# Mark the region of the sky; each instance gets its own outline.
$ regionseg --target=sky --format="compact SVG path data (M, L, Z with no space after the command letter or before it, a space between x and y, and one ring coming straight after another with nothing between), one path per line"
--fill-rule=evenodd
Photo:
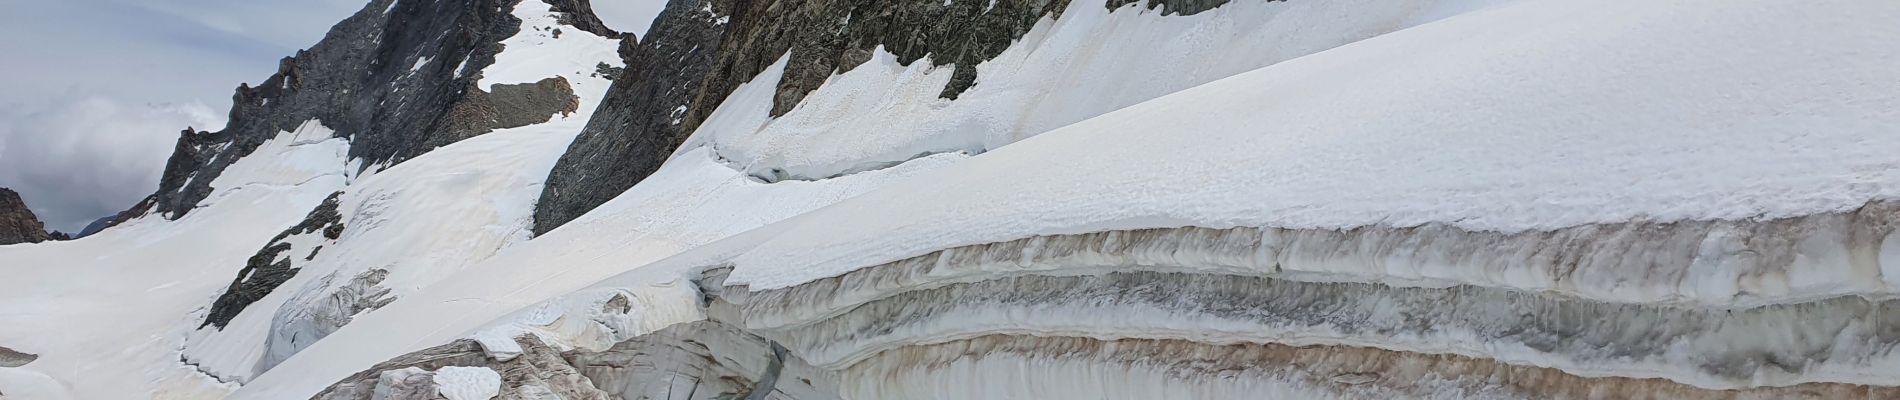
M8 3L0 18L0 92L0 187L15 188L48 228L75 233L95 219L124 210L153 191L179 132L188 126L201 130L222 129L234 89L241 83L258 83L275 71L279 59L314 44L336 22L360 9L368 0L31 0ZM631 16L655 15L663 0L594 0L595 8L610 28L643 34L648 22Z

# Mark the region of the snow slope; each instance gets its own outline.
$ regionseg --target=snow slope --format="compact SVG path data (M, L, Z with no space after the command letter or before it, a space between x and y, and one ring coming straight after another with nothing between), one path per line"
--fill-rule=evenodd
M1721 388L1774 399L1783 390L1887 398L1900 380L1889 311L1900 293L1900 158L1898 49L1897 6L1883 3L1661 2L1604 5L1535 0L1490 8L1328 50L1145 102L991 151L949 169L807 214L732 259L723 297L738 308L731 322L777 341L813 365L840 371L843 391L884 398L1034 397L1044 389L965 384L1056 361L1078 366L1067 382L1155 382L1161 392L1240 397L1252 383L1170 370L1122 370L1135 360L1145 368L1166 363L1132 353L1186 354L1244 345L1325 346L1310 356L1327 369L1366 351L1387 359L1432 354L1479 360L1484 369L1532 368L1564 375L1563 384L1520 388L1499 397L1562 397L1638 387L1619 379L1647 379L1639 392L1722 397ZM1457 388L1402 397L1464 397L1487 377L1439 376ZM1403 381L1372 379L1347 386L1401 390ZM1121 350L1097 352L1109 340L1139 340ZM1260 376L1269 387L1299 381L1289 376ZM1269 346L1251 349L1263 357L1289 351ZM980 359L967 359L971 348L997 348ZM1066 343L1089 351L1043 351Z
M534 204L550 169L591 116L612 81L596 73L596 65L624 66L616 52L618 41L560 24L548 3L531 0L518 3L512 13L523 21L520 32L504 41L496 62L482 71L481 86L534 82L559 76L572 85L581 111L568 115L553 115L548 122L490 132L437 149L390 168L378 167L351 183L339 200L344 236L318 250L299 245L288 253L296 260L297 275L242 312L229 327L199 329L186 347L185 360L220 378L244 383L366 312L431 285L528 238Z
M942 155L913 161L890 169L816 182L793 181L765 184L736 172L702 150L682 155L640 185L576 221L488 259L379 310L364 315L245 386L234 398L306 397L342 377L377 362L410 351L467 336L485 324L529 306L676 253L842 200L881 186L948 165L962 156ZM536 330L562 316L527 309L511 333ZM653 315L656 320L691 319L661 316L692 310L663 306ZM645 282L678 284L678 274L653 274ZM605 296L582 301L605 300Z
M677 321L711 317L779 342L811 365L836 371L845 398L1103 398L1309 396L1432 398L1682 397L1892 396L1897 343L1887 330L1894 291L1887 277L1900 259L1893 199L1900 190L1900 143L1891 134L1900 86L1890 21L1900 6L1846 1L1802 4L1713 2L1629 3L1618 7L1535 0L1495 7L1325 51L1149 101L997 149L949 167L648 265L510 316L475 336L490 344L519 333L588 350ZM620 316L594 311L618 293L657 303L690 304L696 268L732 267L704 317L662 306ZM1569 265L1569 276L1537 276L1548 265Z
M0 301L0 344L43 356L28 366L6 370L0 390L11 396L94 398L217 398L377 304L405 296L528 237L532 206L549 169L587 120L611 82L597 73L597 65L623 66L617 54L618 39L603 38L578 29L563 29L545 2L524 0L513 10L524 26L483 73L483 84L522 83L560 76L572 86L582 112L555 116L547 123L495 131L429 152L394 167L372 166L360 177L355 161L346 162L348 143L314 120L281 135L231 166L212 185L216 190L188 217L174 222L145 218L83 241L0 248ZM230 326L198 328L207 309L252 254L331 194L340 190L345 237L330 241L313 234L289 237L293 248L279 255L296 260L297 276L239 314Z
M291 132L281 133L232 166L212 184L216 191L187 216L175 221L147 216L81 240L0 247L0 317L0 344L41 357L24 367L6 368L0 382L11 395L56 399L215 398L232 389L180 363L179 348L207 305L238 267L273 235L301 219L304 213L345 184L347 143L314 120ZM13 391L22 380L40 382L38 391Z
M750 174L771 180L823 178L879 168L926 154L961 152L976 154L1053 129L1182 89L1373 36L1503 2L1499 0L1419 0L1400 3L1355 0L1300 2L1235 2L1191 16L1165 16L1142 1L1107 10L1100 2L1072 1L1058 19L1045 19L996 58L977 65L978 83L954 100L938 98L954 68L933 66L927 59L903 65L881 48L874 50L870 61L835 76L807 96L793 110L775 120L767 117L772 98L743 96L736 90L732 98L758 98L761 103L746 108L757 115L736 125L717 125L709 119L678 152L709 144ZM722 111L745 104L728 100Z
M814 214L827 223L807 223L737 260L733 280L760 289L780 288L938 249L1055 234L1180 226L1315 229L1446 224L1460 229L1509 233L1636 220L1673 221L1781 218L1851 210L1872 201L1900 197L1900 136L1891 132L1900 119L1900 60L1900 29L1884 22L1900 14L1894 4L1845 1L1793 4L1762 2L1724 8L1705 2L1669 2L1615 7L1536 1L1484 10L1249 72L1098 117L985 155L944 174L910 182Z
M487 91L492 85L532 83L554 76L565 76L575 87L573 91L585 101L580 110L590 111L607 88L603 85L610 77L595 77L596 67L603 63L616 67L625 66L616 53L620 42L617 38L607 38L561 24L551 5L543 1L526 0L518 2L511 14L521 20L520 31L513 36L502 41L503 49L496 57L495 62L482 70L482 79L476 84Z
M81 398L212 397L229 390L176 361L248 382L232 398L302 398L379 361L460 338L475 338L500 359L520 353L510 338L528 334L562 350L595 351L689 321L716 321L766 338L834 377L846 398L1120 398L1294 396L1485 398L1628 396L1723 397L1707 389L1750 389L1756 397L1894 393L1855 384L1897 385L1895 341L1884 328L1900 284L1900 212L1886 203L1900 196L1900 52L1900 5L1860 1L1501 2L1451 1L1236 3L1192 16L1161 16L1138 5L1108 10L1080 1L981 68L983 80L954 102L934 97L950 72L883 54L828 81L783 118L766 115L785 60L738 89L657 173L595 211L531 241L520 234L540 178L586 114L468 139L345 184L341 141L283 138L265 146L278 158L245 158L201 210L174 224L145 220L78 242L0 248L0 259L46 265L81 250L104 255L72 269L80 273L0 266L24 283L0 282L0 344L43 356L25 367L0 370L0 385ZM190 331L209 300L234 266L327 194L345 189L346 237L221 332ZM586 111L606 86L576 54L610 57L613 49L575 29L553 39L544 4L525 0L516 15L530 22L484 74L483 84L537 81L553 70L575 82ZM353 289L337 284L379 268L394 301L325 328L283 323ZM496 369L433 371L444 395L490 397ZM98 359L101 344L137 345L121 360ZM152 308L124 309L125 293L148 293ZM1528 388L1497 384L1500 375L1545 384ZM139 383L102 388L92 378Z
M481 324L533 303L681 251L827 205L878 186L900 181L963 157L957 148L912 152L875 161L878 167L823 179L759 181L734 169L750 172L761 168L755 161L731 158L727 147L755 144L725 141L722 135L744 138L748 132L795 118L768 119L766 112L783 60L731 95L666 167L629 192L569 225L467 270L461 275L362 318L314 347L353 351L310 351L286 361L286 368L307 372L300 375L266 374L239 395L264 397L310 392L368 363L474 332ZM1037 39L1041 50L1016 52L1018 59L1039 51L1060 56L1040 63L1061 63L1063 54L1092 53L1099 47L1128 49L1160 48L1217 58L1218 50L1196 48L1198 41L1170 41L1167 46L1143 46L1148 37L1194 30L1195 26L1241 36L1232 25L1251 27L1246 34L1289 38L1290 42L1241 60L1220 61L1224 69L1159 80L1135 90L1112 78L1038 85L1029 94L1013 93L1000 83L989 85L1002 96L1020 100L1042 97L1046 91L1069 93L1049 98L1047 107L1061 107L1064 101L1101 96L1104 91L1121 93L1041 121L1023 135L1164 93L1256 66L1490 4L1486 2L1424 2L1398 9L1365 5L1308 6L1250 5L1232 13L1216 12L1177 21L1135 6L1110 11L1076 5L1068 30L1057 36L1058 23L1045 22L1031 38L1062 37L1065 43ZM883 56L839 77L807 97L806 105L837 115L876 116L879 95L916 89L920 83L894 84L887 79L893 65ZM545 325L569 323L539 306L503 323L502 331L542 334L554 342L595 342L562 337L566 333L549 332ZM902 125L873 134L856 131L860 140L917 133L905 130L923 125ZM819 138L772 139L796 152ZM1129 30L1120 37L1137 43L1117 43L1088 34ZM439 329L420 331L401 327L423 319ZM1106 70L1118 58L1102 57L1094 68ZM589 305L611 296L604 294L575 302ZM819 120L815 111L794 111L806 116L807 123ZM1238 22L1250 17L1266 19L1256 26ZM1320 15L1336 25L1306 23ZM674 280L674 274L655 272L656 280ZM806 132L848 132L803 126ZM925 75L924 62L906 68ZM1284 20L1262 17L1284 11ZM390 340L391 335L415 338L411 341ZM920 153L947 153L911 160ZM1010 109L987 102L994 111ZM1172 31L1141 27L1159 25Z
M187 346L186 359L226 379L245 381L332 331L352 316L348 304L336 303L342 299L376 302L397 299L456 273L462 268L488 257L501 249L528 240L529 213L548 169L585 122L585 115L547 123L495 131L440 148L386 170L364 175L343 190L339 210L344 217L343 237L317 250L305 245L286 253L297 258L297 275L248 308L223 329L201 328ZM359 293L347 284L354 278L367 275L380 270L372 287L381 294Z

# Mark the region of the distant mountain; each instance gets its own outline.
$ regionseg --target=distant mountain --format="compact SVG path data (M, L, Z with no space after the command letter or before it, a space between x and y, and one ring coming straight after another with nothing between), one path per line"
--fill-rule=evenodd
M97 219L91 222L83 228L79 233L74 236L76 238L82 238L98 232L112 225L112 221L115 219L116 215L108 215Z

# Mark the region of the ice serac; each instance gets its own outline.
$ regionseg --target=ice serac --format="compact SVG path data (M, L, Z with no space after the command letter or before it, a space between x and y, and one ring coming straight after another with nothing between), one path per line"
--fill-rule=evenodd
M600 209L540 238L553 250L624 223L659 230L651 220L738 188L753 194L867 178L899 168L843 168L917 145L980 143L980 153L839 202L656 259L651 254L604 251L554 263L583 266L602 259L641 265L465 332L456 363L502 371L512 363L581 374L590 386L571 391L674 399L1265 398L1585 399L1600 398L1900 398L1900 196L1900 135L1900 93L1898 4L1854 1L1712 1L1591 3L1526 1L1418 3L1397 19L1341 17L1362 23L1437 20L1327 46L1287 37L1288 49L1312 50L1249 69L1184 86L1149 96L1044 89L986 69L954 101L934 102L953 78L884 52L829 78L781 114L777 104L798 53L782 54L728 96L659 172ZM1198 2L1168 2L1156 16L1145 3L1089 13L1077 5L1035 29L987 66L1029 65L1071 47L1056 44L1191 21L1215 22L1179 30L1204 35L1249 31L1219 18L1249 15L1275 22L1385 8L1353 2L1228 4L1195 12ZM987 130L893 131L894 140L846 135L866 110L952 119L973 115L1056 126L990 142ZM976 108L973 98L1021 105L987 86L1111 101L1078 106L1068 124ZM371 384L389 370L444 368L410 361L372 367L331 386L325 395ZM239 393L241 399L317 392L308 382L283 378ZM1196 52L1189 45L1175 58L1231 67L1241 62ZM472 292L543 293L540 285L492 285ZM527 397L546 388L504 384L498 395ZM303 358L303 366L341 368L345 357ZM444 306L463 320L494 310ZM728 186L693 183L735 176L751 178ZM422 361L439 348L395 358Z
M289 130L307 120L321 120L340 135L348 135L354 144L350 158L365 160L358 168L400 163L436 148L494 130L548 121L550 115L577 111L572 80L489 83L482 74L505 48L503 41L522 30L522 21L510 12L523 0L455 0L445 1L375 0L336 26L317 44L281 61L277 72L256 86L242 85L237 89L227 127L215 133L186 129L179 138L154 196L139 206L174 220L199 206L212 191L209 184L233 162L249 154L278 131ZM617 38L592 17L587 0L553 1L555 12L581 31Z
M50 239L43 224L25 203L16 191L5 188L0 188L0 245L43 242Z

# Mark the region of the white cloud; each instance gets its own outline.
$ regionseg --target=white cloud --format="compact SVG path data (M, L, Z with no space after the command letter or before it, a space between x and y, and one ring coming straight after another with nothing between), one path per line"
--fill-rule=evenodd
M75 232L93 219L122 210L153 191L180 130L188 125L210 131L223 125L232 90L241 82L259 82L276 70L278 59L315 43L335 23L364 5L365 0L63 0L8 3L0 14L0 76L0 166L0 186L16 188L51 229Z
M74 233L94 219L123 210L154 190L180 130L190 125L204 131L221 128L225 117L203 103L137 104L101 97L58 99L23 109L11 107L0 118L0 186L14 188L50 228Z

